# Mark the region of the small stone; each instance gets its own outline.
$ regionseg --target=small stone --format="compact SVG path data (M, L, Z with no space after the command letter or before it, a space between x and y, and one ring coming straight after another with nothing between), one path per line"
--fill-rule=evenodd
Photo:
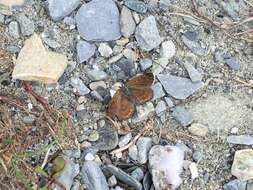
M4 24L5 20L5 16L2 14L0 14L0 24Z
M137 145L138 153L138 160L140 164L145 164L147 162L148 158L148 153L152 146L152 139L148 137L140 137L136 144Z
M23 4L24 2L24 0L0 0L0 4L10 7L15 6L19 6Z
M74 26L75 28L76 21L75 23L75 19L69 16L67 18L66 16L63 20L63 24L64 22L65 24L70 26L70 27Z
M85 110L85 105L83 104L79 104L81 105L77 105L76 110L78 112L84 110Z
M158 117L159 117L163 114L162 113L166 111L166 103L162 100L160 100L157 104L157 105L155 109L155 111Z
M117 180L115 176L113 175L108 179L108 183L109 187L113 187L113 186L117 185Z
M122 53L126 58L130 60L135 61L139 58L138 57L135 51L134 51L130 49L124 49L122 52Z
M113 52L110 46L106 43L100 43L98 50L100 53L100 55L107 58L110 57L110 56Z
M145 3L141 1L137 0L127 0L124 2L125 6L126 6L130 9L138 13L146 13L147 11L147 7Z
M48 46L53 49L55 49L61 47L61 44L60 44L56 41L53 39L46 37L44 39L43 37L43 42Z
M154 16L150 16L146 18L137 26L135 34L135 37L141 49L145 51L149 51L159 46L162 40L161 39L156 23L155 17Z
M206 136L209 130L208 127L199 123L194 123L189 127L188 128L189 132L194 135L203 137Z
M141 181L144 177L144 173L142 169L140 168L136 168L135 170L131 172L131 176L135 178L136 180Z
M176 107L172 109L173 113L172 114L173 116L179 123L181 125L184 127L186 127L190 125L193 121L193 117L192 116L187 110L182 107Z
M70 80L71 86L72 86L77 90L78 94L82 96L86 95L90 93L90 89L86 87L86 86L80 78L71 78Z
M173 42L174 41L168 40L170 41L166 41L162 43L161 49L160 53L161 57L170 59L175 56L176 52L176 48Z
M220 62L224 60L224 52L218 51L219 50L215 51L214 56L214 61L216 62Z
M239 130L237 127L233 127L230 132L232 134L237 134Z
M93 161L85 161L82 167L81 174L82 179L85 184L87 188L87 189L102 190L109 190L109 188L105 177L102 171L99 167L97 163Z
M110 70L112 77L113 75L114 80L126 80L132 77L136 74L136 68L135 63L131 60L123 58L121 60L111 65Z
M85 160L88 161L93 161L95 158L93 154L91 153L87 153L85 156Z
M189 75L192 82L196 83L197 82L201 82L201 81L203 77L201 73L196 69L194 67L190 62L184 62L183 64Z
M165 97L165 100L169 108L171 108L175 106L171 98L167 97Z
M126 134L126 135L121 137L119 140L119 145L118 143L119 147L123 147L129 143L132 138L132 134L130 133Z
M36 117L32 115L28 115L30 116L26 116L22 118L23 122L26 124L30 125L34 124L34 123L36 119Z
M147 102L146 104L142 105L140 105L136 107L137 117L133 119L133 122L136 123L142 121L146 119L147 119L152 113L153 115L154 109L155 111L154 106L152 102Z
M140 59L140 63L139 61L141 69L143 71L144 71L150 68L151 67L153 63L151 59L145 58L144 59Z
M204 86L204 83L202 82L192 83L192 81L186 78L179 77L168 74L160 74L156 76L158 77L158 79L161 83L168 94L177 99L185 99Z
M105 88L103 89L107 88L107 86L105 82L103 81L98 81L90 83L89 87L90 87L91 90L96 90L100 87Z
M233 180L225 184L223 187L224 190L246 190L246 184L247 186L248 187L247 183L239 180L238 179L234 179L236 180Z
M165 69L163 68L166 68L169 62L168 58L158 58L160 59L156 60L154 65L153 66L152 70L154 75L158 75L160 73Z
M90 58L94 55L96 48L97 47L93 44L91 44L85 41L81 40L79 41L78 42L76 47L77 51L77 59L78 63L82 63L89 60L89 58Z
M138 160L138 150L136 145L133 145L129 147L128 152L129 157L133 160L136 161Z
M198 163L203 159L203 155L202 151L198 150L196 150L195 152L194 150L192 157L194 161Z
M80 2L80 0L48 0L48 5L49 13L51 17L54 21L59 21L70 14L79 6Z
M78 30L81 36L85 39L89 41L110 41L119 39L121 35L120 30L120 18L118 9L114 1L110 0L94 0L87 3L82 5L82 6L78 11L76 17L76 21Z
M187 32L182 36L182 40L185 45L195 54L201 56L203 56L205 53L205 49L201 47L201 45L197 38L197 33L195 32Z
M198 177L199 177L197 165L196 163L192 162L191 164L190 162L189 169L191 173L191 179L193 180L197 178Z
M146 173L143 180L143 189L146 190L151 190L151 185L153 187L152 177L150 173L148 172L146 172Z
M249 145L247 146L253 145L253 137L249 135L242 135L234 136L236 135L232 135L227 137L227 142L231 144L236 144L245 145Z
M88 76L91 81L97 81L104 80L108 78L108 76L105 72L100 70L94 69L90 70L92 69L87 69L87 71L86 71Z
M17 20L20 26L21 32L24 36L29 36L33 34L35 30L35 26L34 22L25 15L25 14L22 13L17 16Z
M120 23L121 31L122 35L126 38L129 38L135 31L136 25L131 12L127 7L123 6L122 10L121 11Z
M81 104L85 104L87 102L87 98L84 96L80 96L78 99L78 103Z
M156 83L152 86L153 93L153 97L152 101L156 100L165 96L165 94L162 86L161 83L158 82Z
M90 142L94 142L98 141L99 137L99 133L97 131L94 131L89 135L88 139Z
M233 70L237 71L240 70L240 64L234 57L230 57L232 58L225 59L225 63Z
M134 178L126 173L122 170L112 165L108 165L107 167L106 165L106 169L110 172L117 178L121 181L130 186L135 188L137 190L142 190L142 185Z
M119 54L112 57L108 60L108 64L111 64L116 62L120 60L123 56L122 52L121 54L120 52Z
M16 39L18 39L20 36L20 32L19 25L16 21L12 21L12 23L11 21L8 27L8 29L10 36Z

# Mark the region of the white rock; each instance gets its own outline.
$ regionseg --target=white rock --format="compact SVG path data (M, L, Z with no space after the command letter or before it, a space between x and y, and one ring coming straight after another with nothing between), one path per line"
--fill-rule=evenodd
M111 57L110 56L113 52L113 51L109 45L105 43L101 43L99 46L98 51L100 52L101 56L109 58L107 57Z
M131 12L127 7L123 6L122 10L121 11L121 16L120 20L121 32L124 37L128 38L134 33L136 25Z
M176 53L176 48L173 42L174 41L169 40L162 43L162 44L160 53L161 57L171 59Z
M189 169L191 173L191 179L193 180L199 176L198 171L197 164L194 162L193 162L189 165Z

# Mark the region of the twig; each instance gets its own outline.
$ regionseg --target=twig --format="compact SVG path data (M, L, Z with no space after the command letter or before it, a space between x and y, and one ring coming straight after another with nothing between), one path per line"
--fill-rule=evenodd
M245 34L252 33L253 35L253 29L251 29L241 32L233 34L235 36L244 35Z
M2 158L0 156L0 162L4 169L6 173L8 172L7 168Z
M234 81L235 79L235 81L240 83L244 85L245 86L253 88L253 84L251 84L242 80L238 78L233 78Z
M151 129L153 128L153 122L149 121L151 122L147 122L145 126L134 138L134 139L125 146L115 150L110 153L110 154L114 155L118 153L123 152L125 150L126 150L133 145L134 145L139 138Z
M45 157L41 166L42 170L44 168L47 163L50 151L51 151L51 146L50 146L47 151Z

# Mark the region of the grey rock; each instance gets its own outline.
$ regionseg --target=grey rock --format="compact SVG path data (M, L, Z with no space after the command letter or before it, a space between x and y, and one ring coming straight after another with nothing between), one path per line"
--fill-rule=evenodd
M167 41L166 41L162 43L160 53L161 57L171 59L176 53L176 48L174 43L172 42L174 41L169 40Z
M76 46L77 52L77 59L78 63L82 63L86 61L94 55L96 48L97 47L93 44L91 44L85 41L82 40L78 41L78 42Z
M138 149L136 145L131 146L128 150L128 154L131 159L135 161L139 160L138 159Z
M175 106L171 98L167 97L165 97L165 100L169 108L171 108Z
M132 134L130 133L126 134L126 135L121 137L119 141L119 145L118 143L119 147L122 147L128 144L132 138Z
M110 57L110 56L113 52L113 51L110 46L106 43L100 43L98 50L101 56L104 57L108 57L106 58Z
M108 179L108 183L109 187L113 187L113 186L117 185L117 180L115 176L113 175Z
M161 74L157 75L158 80L160 81L164 88L167 93L173 97L177 99L185 99L204 86L204 83L202 82L193 83L190 79L179 77L168 74Z
M240 68L240 64L234 57L230 57L232 58L225 59L225 63L233 70L238 71Z
M140 67L142 71L144 71L148 69L152 66L153 63L151 59L145 58L144 59L140 59L140 60L139 64L140 62Z
M116 63L112 64L111 63L110 71L112 76L114 80L124 80L128 79L136 74L136 69L135 65L133 61L128 59L122 58L121 60Z
M136 113L137 113L135 118L132 119L133 123L137 123L138 122L143 121L149 117L151 115L152 115L155 110L154 106L152 102L147 102L146 104L137 106L136 109Z
M163 113L164 112L166 111L166 103L162 100L158 102L156 106L155 111L158 117L160 117Z
M86 86L80 78L71 78L70 82L71 86L72 86L77 90L78 94L82 96L90 93L90 89Z
M79 6L80 2L80 0L48 0L48 5L49 13L51 17L54 21L59 21L70 14L72 12Z
M0 24L3 24L5 21L5 16L2 14L0 14Z
M100 70L94 69L90 70L92 69L87 69L86 72L88 76L91 81L97 81L104 80L108 78L108 76L105 72Z
M203 158L203 152L201 150L197 150L193 152L192 157L195 162L199 163Z
M55 49L61 47L61 46L58 42L53 39L46 37L44 39L43 37L43 42L51 48Z
M150 173L148 172L147 172L144 177L143 182L143 186L144 190L151 190L152 182L152 177Z
M93 190L109 190L109 188L105 177L102 171L99 167L97 163L93 161L85 161L82 167L81 174L82 179L85 184L87 188L88 189Z
M149 51L159 46L162 40L161 39L156 23L155 17L154 16L150 16L146 18L137 26L135 34L135 37L141 49L145 51Z
M152 146L152 139L148 137L140 137L136 144L137 145L138 153L138 160L140 164L145 164L147 162L148 158L148 153Z
M36 118L35 116L31 115L27 116L24 116L22 119L25 124L31 125L35 122Z
M215 51L214 56L214 61L216 62L220 62L224 60L224 52L218 51L219 50Z
M172 114L173 116L179 123L181 125L184 127L188 126L189 125L193 122L193 118L191 114L185 109L182 107L176 107L171 110L173 110Z
M247 182L244 181L244 182L237 179L236 179L234 180L233 180L225 184L223 187L224 190L246 190L246 186Z
M127 7L123 6L122 10L121 11L120 23L121 31L122 35L126 38L129 38L135 31L136 25L131 12Z
M98 140L99 138L100 140L100 136L98 132L98 131L95 130L93 131L89 134L88 141L93 142L97 142Z
M92 90L96 90L100 88L105 88L103 89L107 88L107 86L105 82L103 81L95 81L97 82L93 82L89 84L90 89Z
M185 45L195 54L201 56L203 56L205 53L205 49L201 47L201 46L200 42L196 38L197 33L196 35L191 33L192 34L185 33L187 34L182 35L182 40Z
M8 27L8 31L10 35L11 36L16 39L20 37L20 30L19 25L16 21L12 21L12 23L11 21Z
M227 137L227 142L233 144L247 145L250 146L248 145L253 145L253 137L249 135L242 135L234 136L236 135L232 135Z
M124 2L125 6L126 6L130 9L138 13L146 13L147 11L147 6L144 2L137 0L127 0Z
M135 188L137 190L141 190L142 188L142 186L140 182L139 182L133 177L126 173L122 170L112 165L108 165L107 167L106 165L106 169L110 172L117 178L121 181L130 186Z
M77 27L80 34L83 38L89 41L109 41L116 40L121 37L120 30L120 21L118 8L112 0L94 0L90 2L83 5L78 11L76 17Z
M131 176L135 178L136 180L141 181L144 177L144 173L142 169L140 168L136 168L135 170L131 172Z
M163 97L164 95L165 97L165 94L162 86L161 83L158 82L156 83L152 86L153 94L153 99L151 100L156 100Z
M74 18L73 18L69 16L67 18L66 16L63 20L63 24L64 23L67 25L71 26L75 26L76 23Z
M203 77L201 73L196 69L195 68L190 62L184 62L184 64L183 62L184 66L188 73L190 77L191 81L195 83L196 82L201 82L201 81Z
M252 190L253 188L253 180L249 180L247 183L247 187L246 190ZM243 190L244 190L244 189L243 188Z
M33 34L35 30L35 26L34 22L25 15L25 14L22 13L17 16L17 20L20 26L20 28L22 35L27 36L29 36Z

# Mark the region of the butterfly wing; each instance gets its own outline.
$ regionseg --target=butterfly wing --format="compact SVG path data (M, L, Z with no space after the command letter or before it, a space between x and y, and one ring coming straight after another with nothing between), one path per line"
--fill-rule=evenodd
M119 90L116 91L116 92L112 98L108 105L107 111L107 115L113 119L118 118L118 120L124 120L128 119L134 114L135 110L134 104L125 97L122 92L120 88Z
M150 88L147 88L143 89L130 89L131 95L130 97L133 102L142 104L143 103L144 103L152 99L153 97L153 90Z

